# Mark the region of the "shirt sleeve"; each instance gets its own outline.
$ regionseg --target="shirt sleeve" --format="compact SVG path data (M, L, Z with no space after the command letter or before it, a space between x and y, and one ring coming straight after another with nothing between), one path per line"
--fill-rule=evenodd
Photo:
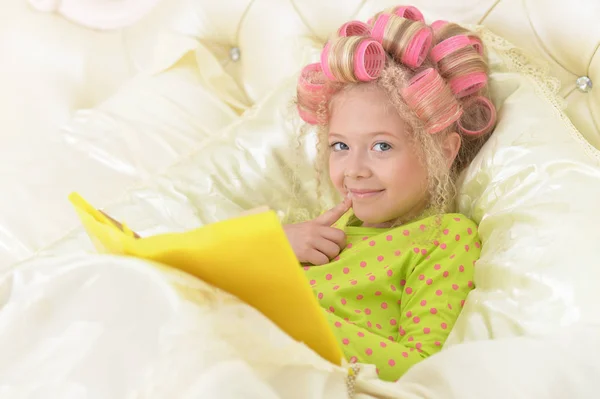
M401 377L411 366L440 350L459 316L469 292L474 288L473 278L475 261L479 258L481 246L474 223L463 217L463 221L458 217L449 222L426 256L415 255L414 260L409 265L404 279L400 282L402 289L398 330L395 340L384 338L368 330L339 319L333 320L336 316L332 314L327 314L350 360L377 365L380 379L394 381Z

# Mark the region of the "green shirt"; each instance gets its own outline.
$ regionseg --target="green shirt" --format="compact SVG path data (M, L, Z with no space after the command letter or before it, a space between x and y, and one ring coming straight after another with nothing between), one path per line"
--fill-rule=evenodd
M347 245L337 258L323 266L305 267L305 272L349 362L375 364L381 379L392 381L397 380L413 365L440 350L460 313L469 292L474 288L473 279L475 261L479 258L481 245L478 237L476 224L462 214L449 214L433 216L393 228L373 228L349 225L353 215L351 210L333 226L346 231Z

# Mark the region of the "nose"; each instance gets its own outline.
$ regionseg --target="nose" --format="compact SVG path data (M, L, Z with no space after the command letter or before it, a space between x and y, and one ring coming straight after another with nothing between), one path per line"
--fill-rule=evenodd
M346 158L345 163L344 173L345 177L356 179L365 178L369 177L371 174L367 155L361 152L355 151L351 151Z

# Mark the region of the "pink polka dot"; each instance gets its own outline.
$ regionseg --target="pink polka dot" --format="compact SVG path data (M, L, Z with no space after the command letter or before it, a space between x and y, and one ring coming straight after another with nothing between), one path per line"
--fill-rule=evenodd
M447 245L444 243L443 242L440 246L440 248L444 250L445 249L447 248Z
M470 236L472 234L472 230L473 229L469 228L468 227L467 232Z
M435 342L435 346L441 346L441 342L437 341Z
M463 306L464 308L465 301L466 300L461 300L460 304L462 308Z
M342 323L340 322L336 322L334 323L335 327L339 327L338 328L342 327Z
M470 248L469 245L465 245L465 251L468 252L469 252Z
M316 283L316 281L314 280L310 280L310 285L315 285Z
M409 354L406 352L402 352L402 356L406 358L408 358Z
M443 230L443 234L446 235L450 234L449 233L449 231L450 230L447 229Z
M385 302L384 301L381 305L382 310L383 309L387 309L388 308L388 304Z
M416 349L420 350L422 347L422 343L418 342L420 343L416 343L415 348L416 346Z
M348 243L347 246L348 249L352 248L353 244L352 243Z
M370 328L372 328L372 324L371 321L367 321L367 326Z
M392 291L396 291L397 289L395 285L393 283L392 285L391 283L390 288Z
M358 360L356 356L352 356L349 361L351 362L349 363L356 363Z
M357 280L353 279L351 281L350 279L350 283L351 285L355 285L357 284Z
M387 271L387 275L390 277L394 276L393 275L393 271L391 269Z
M389 366L394 367L396 364L396 362L392 359L391 358L388 362Z
M377 257L377 259L380 263L381 262L384 260L384 257L380 255Z
M408 295L412 294L413 291L411 287L407 287L405 290L406 294L410 294Z
M376 296L381 296L382 293L379 291L377 291L373 294Z
M392 336L388 336L388 340L392 342L396 342L394 340L394 337Z
M457 289L458 291L459 287L457 284L453 284L452 287L452 289L456 291Z
M463 265L460 265L459 268L459 272L464 272L465 269Z
M461 219L457 217L453 219L456 221L459 222L461 221Z
M474 285L473 281L468 281L468 287L472 288Z
M395 256L400 256L401 255L401 251L397 250L394 252Z
M406 279L405 281L404 279L400 281L400 285L403 286L407 285L406 284Z
M435 246L439 246L440 243L438 242L440 241L434 240L434 242L433 242Z
M412 342L413 340L414 342L414 337L410 336L408 337L408 341Z
M367 264L365 261L361 261L360 263L360 267L364 268L365 266L366 268Z
M399 335L401 336L403 336L407 333L406 332L401 326L399 329Z
M460 241L460 235L457 234L455 237L456 242L457 241Z
M426 277L422 274L420 275L419 275L418 279L420 280L424 280L425 278Z
M440 323L442 324L440 325L442 329L445 329L443 330L447 329L447 325L444 321L444 323Z
M439 264L435 264L434 267L435 270L439 270L441 269L441 265Z
M440 289L436 290L436 292L435 292L437 296L441 296L442 294L442 290L438 290Z
M327 274L326 276L326 280L331 280L332 279L332 275L331 274Z
M430 334L430 328L426 327L423 329L424 334Z
M431 308L430 311L431 314L437 314L437 309L435 308Z
M331 313L335 312L335 310L333 306L330 306L329 308L330 312L333 312Z
M448 308L448 309L452 310L453 308L451 304L449 303L447 304Z
M344 298L342 298L341 301L342 305L346 305L347 304L347 300Z
M371 281L375 281L376 277L374 275L370 275L372 276L369 276L369 280Z
M351 270L347 267L346 266L343 270L344 275L345 274L348 274L350 271Z
M475 247L479 249L481 246L482 245L478 242L476 242L475 245Z
M403 233L404 236L409 236L410 234L409 230L404 230Z
M421 306L425 306L427 303L427 301L425 300L421 300L420 304Z
M392 241L393 237L391 235L387 235L386 238L387 241Z
M408 311L406 314L407 319L408 318L412 317L412 311Z
M339 285L336 285L332 288L334 291L339 289L340 288Z
M343 340L342 338L342 342L344 345L348 345L350 341L349 340L348 338L344 338Z
M362 300L363 299L363 295L361 294L360 294L356 296L357 301L358 300Z
M375 327L380 330L382 329L382 326L380 324L376 324Z
M309 267L303 267L304 270L307 271L311 268Z
M323 297L323 293L319 293L318 295L318 299L322 299Z
M368 239L370 237L366 236L362 238L363 241Z
M433 281L432 279L428 279L426 282L427 285L431 285Z
M358 331L357 336L363 338L364 337L364 333L363 332L359 332Z
M334 261L338 261L340 258L339 254L338 256L337 256L332 260Z
M371 356L373 352L371 348L367 348L365 351L365 353L367 356Z
M413 249L414 253L417 254L420 252L420 249L416 247L414 248Z
M421 231L425 231L426 230L426 226L422 224L419 226L419 227Z
M371 310L369 308L365 308L364 310L365 314L369 315L371 314Z
M416 325L417 324L420 322L420 318L417 316L416 315L413 319L413 321Z
M397 325L397 320L392 318L390 321L390 325L394 326Z
M387 347L387 344L384 342L380 342L380 346L383 348Z
M376 242L372 240L372 241L369 242L370 247L371 246L375 246L376 244Z
M425 256L427 254L427 250L425 249L421 249L421 255Z
M449 272L448 271L444 271L443 276L443 277L447 278L449 276Z

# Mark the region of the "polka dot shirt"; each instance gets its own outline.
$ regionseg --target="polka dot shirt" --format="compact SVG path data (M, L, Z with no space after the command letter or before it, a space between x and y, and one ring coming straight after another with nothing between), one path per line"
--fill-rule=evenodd
M469 292L474 288L473 279L475 261L479 258L481 246L475 223L463 215L453 214L434 216L390 229L345 225L352 215L346 214L335 226L344 230L347 236L347 246L336 259L323 266L305 267L305 272L316 295L348 360L352 362L375 364L381 379L395 381L413 365L440 350L461 311Z

